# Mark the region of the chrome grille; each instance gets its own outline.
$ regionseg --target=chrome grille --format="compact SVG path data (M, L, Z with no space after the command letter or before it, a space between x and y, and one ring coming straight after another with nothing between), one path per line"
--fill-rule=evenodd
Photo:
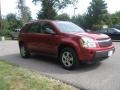
M112 40L109 38L105 38L101 39L97 39L97 41L100 47L107 47L112 45Z

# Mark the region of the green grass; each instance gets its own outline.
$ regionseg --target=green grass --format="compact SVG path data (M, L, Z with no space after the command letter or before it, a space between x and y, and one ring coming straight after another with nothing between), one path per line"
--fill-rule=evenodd
M59 80L55 80L51 78L49 78L39 74L39 73L34 72L18 67L12 64L6 63L8 62L0 61L0 90L75 90L77 89L73 87L64 83L60 82Z

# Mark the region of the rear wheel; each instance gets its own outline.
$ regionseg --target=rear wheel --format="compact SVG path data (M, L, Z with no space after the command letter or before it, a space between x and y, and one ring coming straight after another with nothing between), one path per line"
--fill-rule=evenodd
M60 61L62 65L65 69L71 70L77 68L79 64L79 62L76 54L74 49L72 48L67 47L63 49L62 49L60 53Z
M25 45L23 44L21 44L20 47L20 51L21 57L26 58L27 58L31 55L30 54Z

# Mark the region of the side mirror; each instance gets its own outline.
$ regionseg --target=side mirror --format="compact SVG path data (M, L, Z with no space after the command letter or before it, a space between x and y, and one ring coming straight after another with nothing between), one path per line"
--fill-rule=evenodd
M87 32L91 32L91 30L89 29L84 30Z
M55 34L55 33L52 29L48 28L46 28L45 33L50 34Z

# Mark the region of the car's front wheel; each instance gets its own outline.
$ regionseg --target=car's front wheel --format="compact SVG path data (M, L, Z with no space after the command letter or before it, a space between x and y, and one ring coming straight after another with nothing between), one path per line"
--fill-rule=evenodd
M75 69L77 66L78 68L79 62L77 56L74 49L73 48L69 48L67 47L63 49L62 49L60 53L60 61L63 67L68 70Z
M31 55L30 54L25 45L23 44L21 44L20 47L20 51L21 57L26 58L27 58Z

